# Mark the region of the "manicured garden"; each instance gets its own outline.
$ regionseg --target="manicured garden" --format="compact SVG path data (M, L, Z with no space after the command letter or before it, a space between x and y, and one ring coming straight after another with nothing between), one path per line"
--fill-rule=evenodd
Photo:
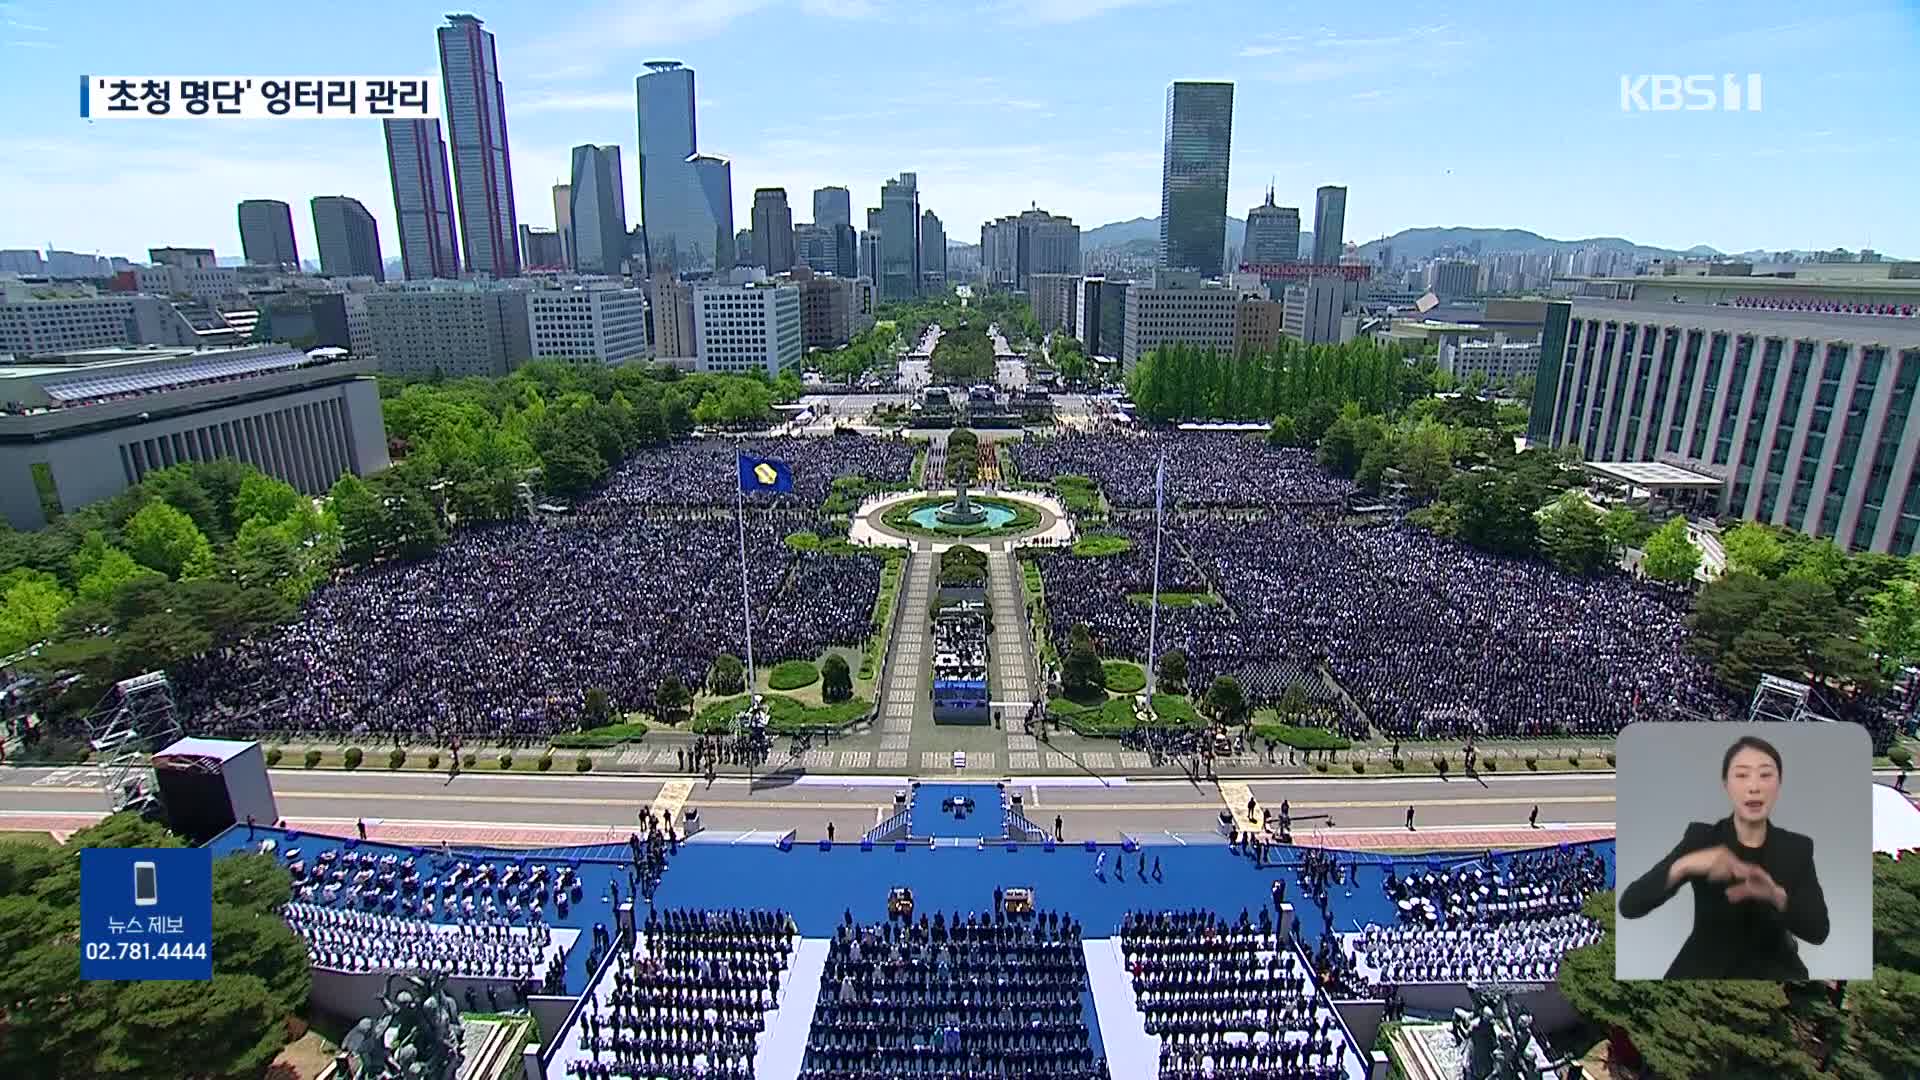
M1131 695L1103 696L1101 700L1076 701L1063 696L1049 700L1047 707L1049 713L1080 735L1091 737L1115 737L1138 729L1141 725L1134 713L1134 701ZM1171 728L1201 727L1204 722L1187 699L1176 695L1156 694L1153 698L1156 725Z
M872 709L872 702L858 697L830 705L810 706L796 699L778 694L764 695L769 715L769 729L776 734L788 734L828 727L843 727L865 717ZM696 734L724 733L731 730L736 717L750 705L747 695L742 694L712 702L701 708L690 728Z
M1025 533L1040 524L1040 509L1031 503L995 497L970 496L970 502L979 507L996 507L1012 512L1013 518L998 526L981 525L945 527L930 529L911 520L912 513L930 506L937 507L953 502L952 498L945 496L926 496L905 500L888 507L880 519L887 528L904 534L945 539L997 537Z

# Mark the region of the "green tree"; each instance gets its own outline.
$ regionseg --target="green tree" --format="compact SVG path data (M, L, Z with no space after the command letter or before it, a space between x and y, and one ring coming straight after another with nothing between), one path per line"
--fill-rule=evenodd
M1441 423L1429 421L1415 425L1401 438L1398 449L1398 464L1411 497L1423 502L1433 499L1452 474L1460 443L1456 430Z
M1685 517L1674 517L1654 532L1645 543L1641 567L1648 577L1670 583L1683 583L1694 579L1703 558L1702 550L1691 540Z
M329 507L340 527L343 558L352 563L366 563L378 558L386 546L390 529L386 507L366 483L357 476L345 475L330 490Z
M1238 681L1232 676L1222 675L1215 678L1201 701L1202 708L1216 723L1227 724L1238 723L1247 716L1248 706L1244 693Z
M1084 624L1076 624L1070 632L1069 647L1063 659L1061 674L1063 688L1070 699L1086 700L1099 696L1104 692L1105 672L1088 630Z
M1641 541L1643 534L1640 516L1630 507L1616 506L1606 510L1601 519L1601 526L1613 554L1621 554Z
M236 581L248 587L269 587L295 576L299 570L299 555L292 540L280 527L270 523L266 515L257 515L246 519L232 545L228 560Z
M739 658L729 653L720 653L713 661L708 678L708 683L712 692L719 695L730 695L744 692L744 666Z
M1164 694L1183 695L1187 692L1188 670L1188 663L1186 655L1183 650L1175 648L1162 653L1155 668L1155 674L1158 692Z
M661 682L656 691L656 706L661 719L668 720L689 710L692 704L692 695L688 689L676 675L668 674Z
M1724 533L1721 543L1726 555L1729 569L1748 572L1764 578L1773 578L1786 567L1787 549L1778 536L1770 527L1750 522L1738 524Z
M165 502L155 501L147 504L128 521L124 530L130 553L137 562L172 578L203 576L211 569L212 559L211 544L191 517Z
M839 653L830 653L821 664L821 691L823 699L828 702L837 702L849 700L853 695L853 688L851 672L847 662Z
M1570 573L1585 575L1593 573L1606 563L1610 546L1601 515L1594 506L1578 493L1568 491L1538 516L1538 536L1543 553L1562 569Z
M1294 418L1287 414L1279 414L1272 419L1267 438L1269 445L1284 447L1299 446L1299 433Z
M46 639L58 628L60 618L73 599L53 575L22 568L0 577L0 654L11 654Z
M585 727L591 729L605 726L612 721L612 710L607 692L604 688L595 686L588 689L584 697L584 705Z
M1868 598L1868 609L1863 628L1863 642L1879 662L1884 673L1891 676L1920 659L1920 580L1908 577L1894 580Z
M277 523L291 516L303 501L302 496L289 483L252 470L245 475L233 500L231 518L236 530L249 521L260 518L270 523Z

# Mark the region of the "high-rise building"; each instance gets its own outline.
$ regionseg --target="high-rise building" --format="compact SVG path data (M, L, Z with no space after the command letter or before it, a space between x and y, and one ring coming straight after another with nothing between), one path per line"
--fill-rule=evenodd
M868 210L868 232L875 233L878 247L878 276L875 280L878 297L881 301L908 299L918 295L921 276L921 252L919 240L920 211L916 173L901 173L898 177L882 183L880 207Z
M941 220L929 209L922 212L920 220L920 252L921 278L923 287L936 291L944 291L947 284L947 240Z
M575 251L576 247L572 222L572 189L570 184L555 184L552 189L552 196L555 219L555 231L559 235L562 249L563 264L570 268L575 265Z
M524 270L566 270L563 241L556 230L537 228L523 222L520 226L521 259Z
M1548 303L1528 438L1547 447L1578 447L1587 462L1663 462L1719 480L1708 494L1708 513L1759 521L1834 540L1844 550L1913 555L1920 524L1920 320L1855 313L1848 309L1883 311L1920 303L1920 282L1875 281L1873 290L1850 291L1844 285L1729 277L1683 293L1662 276L1622 286L1623 300L1586 297Z
M374 346L382 372L418 376L504 376L531 357L526 290L489 282L462 281L388 287L365 295Z
M751 214L753 249L753 265L762 266L771 274L790 270L795 264L795 230L785 188L756 188Z
M376 281L385 281L385 273L375 219L358 200L347 196L320 196L312 199L311 206L322 273L329 276L370 276Z
M574 241L574 267L580 272L619 275L626 260L628 240L618 146L581 145L572 150L570 194L570 216Z
M869 210L869 228L859 233L858 267L860 276L877 282L879 273L880 251L880 236L873 224L874 210Z
M389 463L380 396L366 361L328 361L277 342L233 348L177 347L85 350L0 374L0 399L18 404L0 418L0 519L20 530L38 529L55 516L116 495L153 472L177 464L231 459L244 462L310 496L322 494L346 472L364 475L385 469Z
M636 78L641 205L650 269L676 272L724 270L732 266L736 255L729 160L697 151L694 71L675 61L648 61L648 73Z
M298 268L299 260L289 204L276 200L257 199L242 201L238 207L238 223L245 260L250 265Z
M816 189L813 193L813 212L815 225L852 225L850 192L844 187L833 186Z
M1282 329L1284 334L1307 344L1335 343L1351 339L1357 328L1357 320L1350 313L1359 296L1360 282L1343 277L1322 275L1310 277L1285 287L1281 295L1283 315Z
M102 293L88 285L27 285L0 282L0 353L24 357L124 346L156 345L193 346L198 341L193 325L163 296L123 292Z
M1027 288L1034 317L1039 330L1042 335L1058 330L1073 332L1075 328L1075 301L1082 279L1079 275L1052 273L1038 273L1029 275Z
M648 358L646 300L642 289L600 285L552 289L535 289L527 293L529 331L533 356L616 365Z
M1241 263L1251 265L1272 265L1296 262L1299 257L1300 231L1299 208L1275 206L1273 187L1269 186L1264 204L1249 210L1246 221L1244 250Z
M692 306L693 287L665 272L656 272L650 279L654 356L662 361L683 360L691 363L697 354L697 343Z
M437 31L447 120L465 266L471 272L502 278L519 274L517 227L503 90L498 71L494 36L483 29L480 18L456 13Z
M760 281L740 284L703 284L695 287L693 302L698 370L734 374L763 372L770 378L797 368L804 353L800 290L791 284Z
M383 122L404 274L408 280L451 279L459 277L460 259L446 149L438 119L388 119Z
M1344 186L1327 185L1317 189L1316 196L1315 228L1313 234L1313 264L1323 266L1339 265L1344 251L1344 224L1347 190Z
M835 249L835 231L833 227L816 224L799 224L794 227L796 265L804 266L818 273L838 273L837 253Z
M1126 299L1129 282L1092 277L1082 280L1075 305L1073 333L1089 356L1117 357L1123 350Z
M1427 287L1442 300L1456 299L1478 295L1479 264L1471 260L1437 259L1427 265Z
M981 252L982 266L989 286L1026 291L1029 276L1036 273L1059 274L1081 274L1080 231L1070 218L1034 208L1017 215L1011 215L982 224Z
M751 228L742 228L735 233L733 247L735 254L734 260L736 264L753 265L753 236Z
M851 279L816 273L806 267L798 267L778 279L783 283L792 283L800 291L803 347L830 349L844 345L855 335L873 326L870 298L871 286L863 279Z
M1278 347L1284 326L1284 304L1263 295L1243 294L1237 311L1235 354L1241 356L1269 353Z
M1141 357L1162 344L1185 344L1231 356L1237 344L1237 323L1240 294L1236 291L1202 279L1197 272L1157 270L1150 281L1130 284L1125 304L1122 358L1124 371L1131 372Z
M1176 81L1167 90L1158 263L1163 268L1191 270L1209 278L1222 276L1226 241L1226 203L1231 146L1233 83Z

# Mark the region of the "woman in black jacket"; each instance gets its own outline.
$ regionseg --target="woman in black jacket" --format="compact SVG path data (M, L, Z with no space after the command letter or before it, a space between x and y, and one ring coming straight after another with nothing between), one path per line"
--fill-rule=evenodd
M1796 938L1820 945L1830 935L1829 913L1815 870L1812 839L1769 822L1784 773L1780 752L1764 739L1748 736L1737 740L1723 756L1722 778L1733 812L1716 823L1689 823L1679 844L1660 862L1621 893L1617 910L1622 918L1639 919L1671 899L1683 885L1691 885L1694 903L1693 930L1665 974L1668 979L1749 979L1779 981L1808 979L1808 972L1798 953Z

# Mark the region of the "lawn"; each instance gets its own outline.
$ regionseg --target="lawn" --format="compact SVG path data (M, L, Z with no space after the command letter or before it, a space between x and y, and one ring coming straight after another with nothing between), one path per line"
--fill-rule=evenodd
M1302 727L1279 723L1256 723L1250 728L1251 737L1261 740L1271 740L1294 749L1320 751L1349 749L1352 745L1349 739L1320 728Z
M1080 557L1105 557L1125 553L1131 549L1132 543L1130 539L1121 535L1108 533L1090 532L1084 534L1076 541L1071 550L1072 555Z
M765 695L770 717L770 730L780 735L825 727L842 727L867 715L872 707L871 702L858 697L843 702L815 707L781 694ZM747 708L749 702L745 694L712 702L701 709L692 726L694 733L722 733L731 730L735 717Z
M1111 692L1121 694L1134 694L1144 689L1146 684L1146 674L1141 665L1125 660L1107 660L1102 663L1106 689Z
M945 527L935 530L925 528L909 519L909 515L928 506L941 506L953 500L944 496L929 496L902 501L888 508L882 516L883 524L894 530L911 535L939 537L943 539L964 538L988 538L1024 532L1038 525L1040 518L1038 509L1031 504L1023 501L974 496L969 500L980 507L994 506L1013 511L1014 517L1000 526L979 525L975 526Z
M803 551L819 550L822 542L818 534L811 531L797 531L786 535L785 542L788 546L796 550Z
M1132 696L1113 696L1100 703L1080 703L1064 697L1053 698L1048 703L1047 710L1080 735L1092 737L1113 737L1135 730L1140 726L1133 712ZM1170 727L1197 726L1202 721L1187 699L1174 695L1155 694L1153 700L1157 723Z
M1157 599L1162 607L1218 606L1223 602L1219 596L1213 593L1169 592L1162 591ZM1144 606L1153 603L1152 593L1128 593L1128 601Z

